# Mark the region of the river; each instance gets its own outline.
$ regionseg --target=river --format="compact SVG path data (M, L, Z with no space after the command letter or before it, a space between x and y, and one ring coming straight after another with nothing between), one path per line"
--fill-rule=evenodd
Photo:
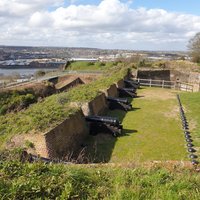
M9 69L4 69L0 68L0 76L2 75L7 76L19 74L19 75L23 76L23 75L27 76L34 75L36 71L42 70L43 71L55 71L58 69L56 68L25 68Z

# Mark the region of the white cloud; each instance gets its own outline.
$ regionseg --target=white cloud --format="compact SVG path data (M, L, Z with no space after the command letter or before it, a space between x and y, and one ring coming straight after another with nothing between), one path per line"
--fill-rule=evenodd
M29 25L32 27L45 27L47 28L52 25L50 24L54 21L53 20L50 13L46 12L36 12L32 14L29 21Z
M64 8L64 0L9 0L0 0L0 30L2 34L0 36L0 43L4 44L27 45L43 45L66 46L86 46L91 47L114 48L151 49L169 49L173 50L186 48L187 42L195 33L200 31L200 16L171 12L161 9L150 9L142 8L134 9L130 7L130 1L123 3L118 0L103 0L97 5L70 5Z
M35 11L46 9L49 7L56 7L60 6L64 4L64 0L1 0L0 3L0 16L13 17L19 17L19 16L23 17L27 16Z

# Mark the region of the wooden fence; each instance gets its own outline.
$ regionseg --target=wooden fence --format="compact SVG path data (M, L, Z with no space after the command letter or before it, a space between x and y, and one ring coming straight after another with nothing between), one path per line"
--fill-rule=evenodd
M179 90L183 91L192 92L193 92L193 87L195 87L191 84L186 83L182 82L168 81L164 80L160 80L146 79L134 78L134 80L136 80L140 82L140 85L144 86L155 87L167 88Z

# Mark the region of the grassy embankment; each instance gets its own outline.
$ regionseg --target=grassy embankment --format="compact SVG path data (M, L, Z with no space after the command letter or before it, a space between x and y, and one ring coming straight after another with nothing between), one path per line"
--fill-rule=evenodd
M184 135L182 134L181 123L179 116L179 109L176 97L176 92L172 90L156 88L143 88L138 90L138 94L139 98L135 98L132 102L133 110L126 113L123 111L110 111L108 115L119 117L122 121L124 130L124 135L115 139L112 136L98 135L94 137L90 136L89 139L89 157L90 157L97 162L101 162L128 163L133 163L139 161L150 161L157 160L161 161L172 160L188 160L185 145Z
M199 199L200 189L200 174L188 169L177 168L171 169L173 170L162 168L124 168L104 166L100 167L71 166L67 166L56 164L48 165L40 163L29 164L27 163L23 164L14 160L10 161L0 162L0 198L5 200L8 199L84 199L124 199L128 200L135 199L145 200L143 199L153 200L158 199L167 200L176 199L195 200Z
M97 71L99 70L104 71L110 69L115 66L119 64L120 64L122 63L114 62L94 62L78 61L73 61L75 62L70 62L70 63L67 68L67 70L72 70L76 71L79 70L83 71L86 70L93 71L97 70Z
M127 68L121 68L117 67L112 69L112 72L106 74L106 76L96 81L89 84L83 85L73 89L66 93L56 94L46 98L41 102L31 105L27 110L16 113L12 113L4 115L5 116L0 116L0 149L2 148L6 141L10 139L13 135L18 134L26 133L31 131L34 132L41 132L46 131L55 126L70 115L77 111L80 108L70 106L72 102L86 102L91 100L97 96L101 92L99 91L108 87L115 82L121 79L125 76L127 72Z
M190 130L194 141L193 140L194 147L197 151L198 156L200 156L200 94L199 92L197 93L181 93L180 95L181 101L185 109L187 120L188 118L189 126Z

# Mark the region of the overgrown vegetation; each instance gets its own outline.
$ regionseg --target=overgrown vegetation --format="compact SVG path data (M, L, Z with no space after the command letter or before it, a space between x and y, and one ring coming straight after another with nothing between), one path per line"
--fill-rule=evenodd
M194 148L199 149L200 147L200 93L198 92L196 93L181 93L180 95L181 101L185 109L186 113L186 117L187 117L189 121L189 125L193 138L194 142L193 142L195 146L194 147ZM200 151L197 151L197 153L200 157Z
M40 163L36 163L32 164L24 163L23 164L15 160L0 162L0 199L82 199L142 199L152 200L159 199L191 199L195 200L199 199L200 175L189 169L181 169L177 167L172 170L168 170L164 168L129 168L111 167L107 166L101 167L71 166L56 164L49 165Z
M44 101L31 105L28 109L15 114L11 113L4 116L0 116L0 148L12 135L17 134L26 133L32 130L32 132L37 131L37 132L44 131L53 127L58 124L63 120L71 115L71 114L76 112L78 108L70 106L70 102L85 102L90 100L94 98L99 94L101 90L106 88L115 82L123 78L127 73L127 68L114 68L110 74L106 74L106 77L103 78L89 84L84 85L73 89L66 93L55 94L51 96L44 99Z
M9 112L14 111L18 111L29 106L31 104L37 101L37 96L33 93L28 92L30 91L9 91L7 92L1 92L0 95L0 115L3 115Z

